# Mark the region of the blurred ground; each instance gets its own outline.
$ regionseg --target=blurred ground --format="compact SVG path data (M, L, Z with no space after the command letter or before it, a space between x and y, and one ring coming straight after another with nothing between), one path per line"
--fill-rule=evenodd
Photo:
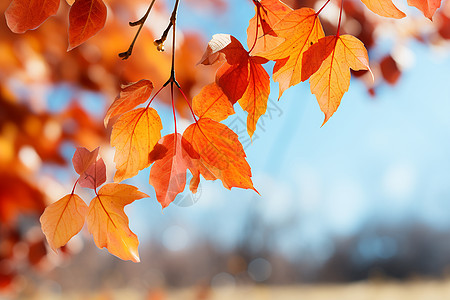
M320 300L342 299L347 300L419 300L450 299L450 279L440 281L434 280L414 280L406 282L385 281L365 281L347 284L336 284L285 286L268 286L264 285L256 286L207 288L200 286L194 288L167 290L161 289L148 291L147 293L131 289L112 290L93 293L85 292L62 293L42 292L35 295L22 296L16 299L76 300L80 299L111 300L121 299L134 300L202 300L269 300L273 299L280 300L297 300L301 299ZM0 296L0 299L11 299L4 298Z

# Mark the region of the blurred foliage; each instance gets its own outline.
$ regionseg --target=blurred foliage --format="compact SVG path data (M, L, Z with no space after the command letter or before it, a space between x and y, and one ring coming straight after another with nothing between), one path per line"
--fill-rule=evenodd
M112 102L121 84L137 81L143 78L151 79L156 87L161 86L170 75L170 51L161 55L154 46L153 39L158 38L167 22L169 14L164 2L158 2L151 16L151 22L145 27L129 60L121 61L117 55L127 49L135 30L127 26L128 22L139 19L149 1L141 0L108 0L109 15L106 26L100 33L85 44L67 53L67 15L69 6L63 2L57 15L49 19L38 29L19 36L10 32L3 17L0 28L0 288L10 287L18 278L17 274L31 265L39 270L48 269L58 261L49 259L48 250L38 227L38 219L46 204L56 200L63 180L57 177L58 172L45 172L45 167L67 166L63 150L64 145L80 145L90 149L107 143L108 130L104 129L102 121L94 116L81 104L84 92L89 91L98 94L98 101L107 100L99 106L106 107ZM432 23L421 15L409 17L402 21L388 20L377 16L370 12L360 3L346 0L344 7L343 31L354 35L364 43L371 54L371 67L377 79L374 84L364 80L370 93L374 94L378 86L387 83L392 85L401 80L401 75L407 64L402 60L412 38L436 48L449 43L450 35L450 1L444 2L436 14ZM197 32L184 32L178 42L176 59L177 79L190 99L214 78L214 69L196 65L206 44L204 36ZM224 13L227 8L231 12L240 7L228 7L225 1L190 0L186 2L194 8L214 14ZM325 11L322 21L326 34L336 33L336 24L333 13ZM287 2L293 9L305 6L316 8L322 4L315 0L294 1ZM375 51L379 40L389 36L394 42L388 51ZM69 87L69 92L57 99L51 99L54 91L62 85ZM185 101L176 101L178 111L183 116L188 116ZM166 299L162 290L149 293L148 299ZM69 104L53 109L51 104L56 101L63 101ZM0 10L4 13L10 1L0 1ZM230 261L230 271L243 267ZM168 91L161 94L162 101L169 101ZM199 291L199 295L209 292Z

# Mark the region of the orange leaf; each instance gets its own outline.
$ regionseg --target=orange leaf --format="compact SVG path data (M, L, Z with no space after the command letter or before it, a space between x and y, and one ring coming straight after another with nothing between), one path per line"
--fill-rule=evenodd
M260 63L261 58L257 57L249 57L249 80L247 86L247 88L239 102L240 106L246 111L248 112L247 121L247 132L251 138L255 130L258 119L266 112L268 99L270 92L270 77Z
M73 157L72 161L76 172L80 175L78 183L83 187L88 188L95 189L106 181L106 167L104 162L102 158L97 159L98 155L98 148L97 148L91 152L85 148L81 147L77 147L77 149Z
M354 70L370 70L367 52L362 42L356 38L350 35L343 35L341 36L328 36L323 38L318 42L318 46L330 47L331 51L326 50L324 53L330 52L316 72L310 78L310 85L311 91L316 97L321 109L325 115L325 119L322 125L325 124L337 109L344 93L348 90L350 82L350 68ZM307 51L313 51L316 49L312 47ZM309 55L305 52L305 56Z
M159 116L154 108L139 108L122 115L114 125L111 134L111 146L116 147L116 151L114 159L117 170L114 179L117 182L135 176L141 170L149 166L149 154L161 137L160 132L162 128L162 124Z
M104 121L105 127L107 127L109 120L115 116L117 116L127 112L131 110L135 107L147 101L150 96L153 89L153 85L151 81L147 80L142 80L123 87L119 95L112 104L108 110L105 117Z
M219 122L225 119L230 115L234 114L235 112L231 103L228 98L224 93L222 89L215 83L212 83L204 87L203 87L199 94L195 96L192 100L192 105L194 113L201 118L209 118Z
M37 28L39 26L49 17L56 14L58 10L60 4L60 0L42 0L38 1L24 0L13 0L5 12L6 21L8 26L12 32L17 33L23 33L28 30Z
M265 52L278 46L284 39L277 38L277 34L273 30L273 26L277 23L287 14L293 10L290 7L278 0L262 0L258 2L254 2L256 6L255 8L256 12L255 16L250 20L248 29L247 30L247 44L250 50L253 46L252 54L257 54L261 52ZM256 39L256 32L258 32L258 36ZM255 28L258 24L258 29ZM258 18L258 13L259 15L259 21Z
M155 188L157 199L164 208L174 201L175 197L185 189L186 181L186 171L192 164L191 159L199 156L192 149L188 142L179 134L173 134L164 136L153 150L150 156L157 158L151 169L149 183Z
M413 6L417 8L423 12L424 16L432 20L432 18L437 9L439 8L441 4L441 0L409 0L407 1L408 5Z
M183 137L191 144L193 148L200 156L198 160L194 160L193 165L190 169L194 177L191 182L191 190L195 191L199 180L198 175L202 174L205 179L209 180L220 179L226 188L236 187L255 190L251 178L251 171L250 167L245 159L246 155L237 135L225 125L207 118L201 118L198 122L191 125L184 132Z
M406 15L401 11L393 4L392 0L361 0L367 7L369 9L373 12L381 16L399 19L404 18Z
M104 27L107 15L107 9L102 0L76 0L70 9L69 16L69 44L68 51L69 51L83 43L94 35Z
M75 235L81 230L84 224L88 209L88 208L84 201L76 194L69 194L46 208L40 219L42 230L45 235L50 246L54 251L63 246Z
M89 206L89 211L87 217L88 230L93 236L96 245L100 248L106 247L110 253L124 260L130 260L134 262L139 262L138 245L139 243L136 235L128 227L129 222L127 216L124 212L124 207L138 199L149 197L146 194L139 191L135 187L124 184L111 183L103 186L99 191L97 195L91 202Z
M323 37L324 33L319 19L314 10L307 8L302 8L293 11L288 14L272 28L279 36L285 38L284 42L274 49L259 55L267 59L276 61L273 72L273 80L279 83L279 98L283 94L286 89L301 82L302 64L303 53L313 44Z

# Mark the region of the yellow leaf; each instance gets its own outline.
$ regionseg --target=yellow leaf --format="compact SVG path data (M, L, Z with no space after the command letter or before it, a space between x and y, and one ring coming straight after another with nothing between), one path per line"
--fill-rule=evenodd
M116 164L117 171L114 177L114 182L119 182L123 180L135 176L141 170L150 165L148 156L161 137L160 132L162 128L162 124L159 116L155 110L151 108L139 108L122 115L114 125L111 135L111 145L116 148L114 160Z
M392 0L361 0L367 7L369 9L373 12L381 16L385 17L398 18L396 19L404 18L406 15L401 11L393 4Z
M367 52L362 42L356 38L350 35L343 35L338 37L334 36L328 36L319 41L318 45L322 44L326 47L332 47L332 49L317 71L310 77L310 88L312 93L315 94L321 109L325 115L325 119L322 125L323 126L338 108L342 97L349 87L350 81L350 68L354 70L370 70L368 56Z
M137 188L129 185L113 183L104 185L98 192L98 194L91 202L89 206L89 211L87 217L88 230L93 236L96 245L100 248L106 247L110 253L124 260L130 260L134 262L139 262L138 246L139 242L136 235L129 229L129 223L128 218L124 212L124 206L125 206L139 199L148 197L148 195L137 190Z
M42 230L45 235L50 246L54 251L63 246L75 235L81 230L84 224L88 208L84 201L76 194L69 194L46 208L40 219Z

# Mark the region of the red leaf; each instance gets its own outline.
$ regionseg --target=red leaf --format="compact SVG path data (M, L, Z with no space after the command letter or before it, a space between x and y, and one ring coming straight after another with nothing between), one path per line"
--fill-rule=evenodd
M431 20L434 14L441 4L441 0L409 0L407 1L408 5L413 6L417 8L423 12L424 16L425 16Z
M28 30L35 29L38 27L49 17L56 14L61 0L39 0L41 1L33 0L13 0L5 12L6 22L11 31L15 33L23 33Z
M78 46L93 36L104 27L107 15L107 9L102 0L76 0L72 6L69 13L69 44L68 51L69 51Z
M98 158L98 148L97 148L91 152L85 148L79 147L78 146L72 160L74 167L76 171L80 175L78 183L83 187L88 188L95 189L106 181L106 167L104 162L102 158Z
M175 197L185 189L186 181L186 172L188 168L192 166L192 158L199 156L194 152L188 142L179 134L174 134L165 135L158 143L150 154L150 156L157 159L151 168L149 182L155 189L158 202L162 205L163 208L167 207L170 203L174 201Z

